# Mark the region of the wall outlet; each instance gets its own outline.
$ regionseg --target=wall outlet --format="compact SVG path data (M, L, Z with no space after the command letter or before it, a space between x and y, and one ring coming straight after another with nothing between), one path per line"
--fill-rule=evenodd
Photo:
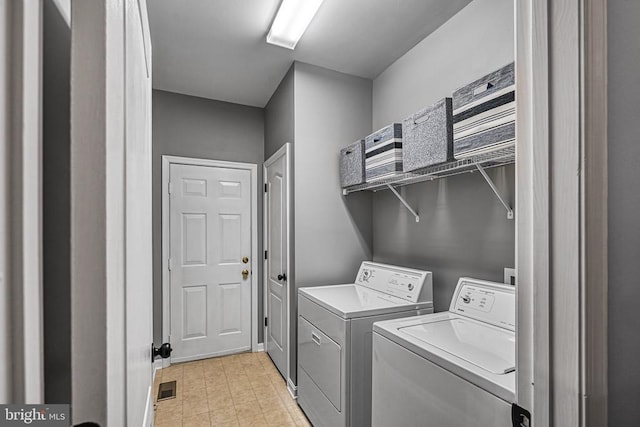
M513 268L504 268L504 283L507 284L514 286L516 285L516 270Z

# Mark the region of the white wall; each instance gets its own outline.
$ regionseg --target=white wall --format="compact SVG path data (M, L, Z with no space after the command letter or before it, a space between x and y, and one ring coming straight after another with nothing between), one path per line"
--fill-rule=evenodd
M640 264L637 259L640 252L640 191L636 188L640 182L640 124L637 105L640 97L640 1L609 0L608 5L608 168L608 216L609 238L608 247L609 265L608 296L609 323L608 327L609 341L608 357L609 373L609 396L608 403L609 427L637 425L640 416L640 342L637 330L640 319L637 303L640 299Z
M504 267L514 267L515 231L514 221L506 219L506 211L480 175L475 173L407 186L402 190L406 200L420 213L420 223L416 223L396 198L386 190L373 194L373 235L374 260L429 270L434 274L434 304L437 311L446 310L459 277L469 276L502 282ZM475 0L399 59L373 81L373 131L395 121L400 121L414 112L452 94L454 90L514 60L514 0ZM512 207L515 203L514 166L487 171Z

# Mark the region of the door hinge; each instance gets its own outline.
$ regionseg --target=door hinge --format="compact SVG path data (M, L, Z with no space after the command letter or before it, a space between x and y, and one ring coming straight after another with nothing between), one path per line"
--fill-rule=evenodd
M168 261L168 270L171 271L172 271L172 258L169 258Z
M268 319L266 316L264 319L264 326L267 327L268 325Z
M268 192L268 185L266 182L264 185L264 191L265 193Z
M264 259L267 260L268 258L268 253L265 249L264 254Z
M170 181L168 184L168 194L171 194L172 192L172 186Z
M512 423L513 427L531 427L531 416L530 412L525 409L514 403L512 405L512 409L511 413L512 417Z

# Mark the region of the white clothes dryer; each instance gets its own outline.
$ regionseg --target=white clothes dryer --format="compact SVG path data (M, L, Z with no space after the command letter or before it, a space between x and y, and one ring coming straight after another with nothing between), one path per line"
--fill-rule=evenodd
M298 402L314 426L371 426L371 366L372 326L375 321L433 313L431 272L369 262L362 262L354 284L305 287L298 289Z

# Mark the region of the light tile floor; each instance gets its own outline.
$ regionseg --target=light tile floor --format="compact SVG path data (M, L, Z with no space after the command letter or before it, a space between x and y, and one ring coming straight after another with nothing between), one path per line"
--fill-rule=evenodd
M304 414L290 395L283 379L269 358L265 353L244 353L229 356L173 365L157 372L154 384L154 399L157 399L158 385L162 382L177 380L177 397L173 399L155 402L155 427L177 426L311 426Z

